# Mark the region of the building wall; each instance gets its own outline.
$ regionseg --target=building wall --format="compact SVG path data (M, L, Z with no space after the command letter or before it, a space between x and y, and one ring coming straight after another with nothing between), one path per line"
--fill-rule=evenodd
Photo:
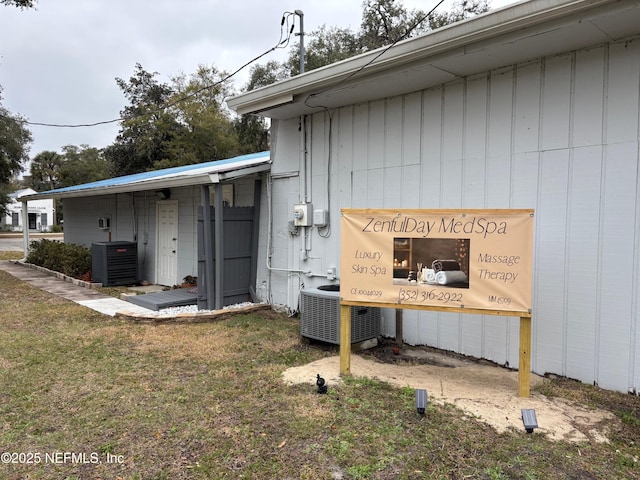
M640 203L638 198L639 158L639 130L640 42L637 38L502 68L408 95L318 113L307 118L310 165L304 171L298 119L273 122L274 136L271 199L272 265L293 270L265 275L273 303L282 303L296 311L300 286L318 286L328 279L304 274L304 270L321 276L330 265L339 265L340 208L535 208L536 218L534 266L532 370L540 375L549 372L575 378L610 389L636 391L640 386L640 331L638 327ZM425 344L484 358L513 367L518 367L519 319L513 318L404 310L404 340L412 344ZM329 208L331 229L310 228L294 236L287 232L294 204L306 198L317 208ZM395 335L395 311L384 311L384 334Z

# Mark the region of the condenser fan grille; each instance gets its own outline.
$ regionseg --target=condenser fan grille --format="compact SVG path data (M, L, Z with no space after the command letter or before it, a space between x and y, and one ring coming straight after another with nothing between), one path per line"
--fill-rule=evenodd
M340 312L339 291L328 291L311 288L301 290L300 300L301 336L330 343L340 344ZM351 342L356 343L380 336L381 313L378 307L362 307L351 306Z

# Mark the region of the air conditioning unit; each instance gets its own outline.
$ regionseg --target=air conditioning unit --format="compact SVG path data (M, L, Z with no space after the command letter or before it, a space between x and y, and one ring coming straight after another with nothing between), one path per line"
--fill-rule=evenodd
M130 285L136 284L138 280L138 271L137 246L136 242L116 241L104 242L93 243L91 247L92 259L92 281L107 286Z
M306 288L300 291L300 304L301 336L334 344L340 344L340 294L338 285L328 285L315 288ZM381 334L381 310L376 307L351 306L351 343L357 343L377 337Z

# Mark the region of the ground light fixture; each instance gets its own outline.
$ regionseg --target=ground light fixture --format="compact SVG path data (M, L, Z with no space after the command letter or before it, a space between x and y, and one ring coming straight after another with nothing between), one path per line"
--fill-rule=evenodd
M326 384L325 379L320 376L320 374L317 374L316 382L317 388L317 393L320 394L326 394L327 392L328 387Z
M522 420L524 425L524 427L527 433L533 433L533 429L538 428L538 425L535 410L533 409L521 409Z
M426 410L427 404L427 393L426 389L415 389L415 399L417 412L421 415L424 415Z

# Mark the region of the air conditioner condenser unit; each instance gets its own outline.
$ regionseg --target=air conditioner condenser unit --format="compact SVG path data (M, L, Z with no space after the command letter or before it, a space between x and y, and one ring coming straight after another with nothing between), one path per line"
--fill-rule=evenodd
M338 285L328 285L315 288L306 288L300 291L300 304L301 336L334 344L340 344L340 294ZM381 310L377 307L351 306L351 343L357 343L381 336Z

